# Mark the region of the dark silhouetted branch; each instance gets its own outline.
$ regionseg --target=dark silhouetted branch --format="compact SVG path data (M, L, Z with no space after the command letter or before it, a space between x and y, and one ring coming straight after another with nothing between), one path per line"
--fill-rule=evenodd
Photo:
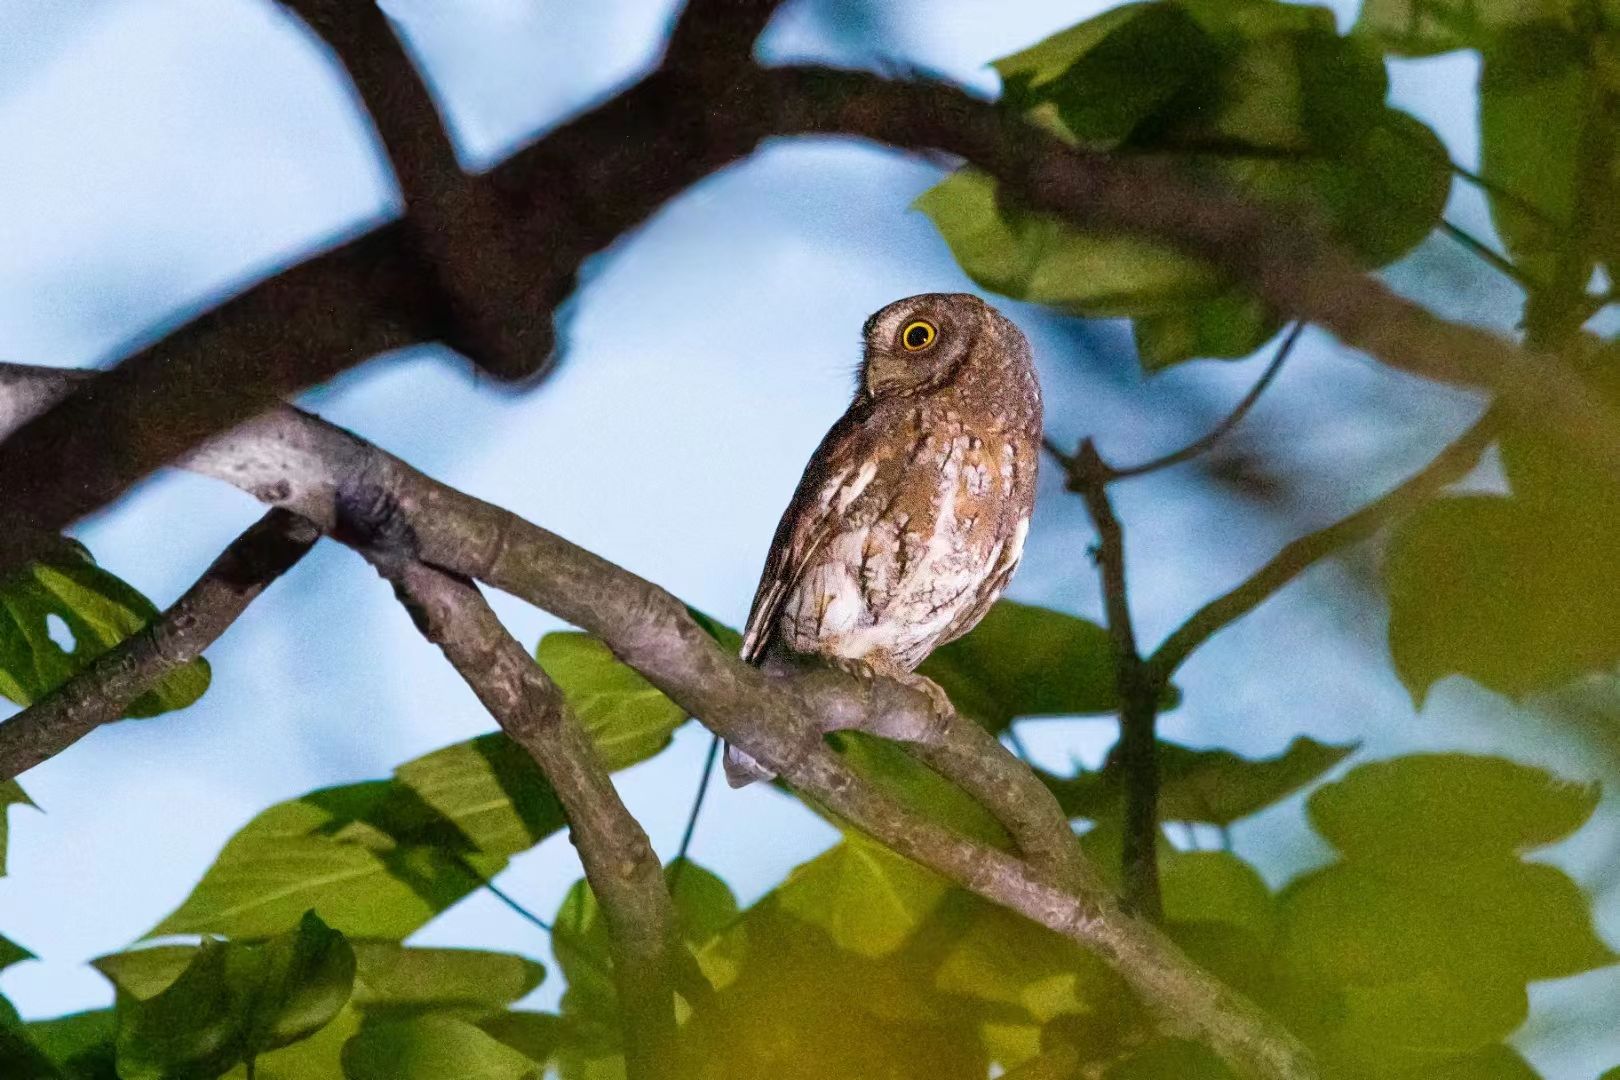
M272 582L298 562L320 536L311 523L286 510L273 509L231 543L186 593L149 625L112 648L54 692L0 724L0 782L9 780L60 752L101 725L119 719L131 703L168 674L196 660Z

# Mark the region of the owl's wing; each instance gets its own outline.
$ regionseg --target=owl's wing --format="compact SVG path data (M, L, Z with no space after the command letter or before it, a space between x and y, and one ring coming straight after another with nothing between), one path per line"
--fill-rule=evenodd
M860 472L873 446L868 416L854 407L832 427L815 452L776 531L745 629L741 658L750 663L758 663L770 643L784 603L826 541L837 532L848 504L840 506L836 498L841 487Z

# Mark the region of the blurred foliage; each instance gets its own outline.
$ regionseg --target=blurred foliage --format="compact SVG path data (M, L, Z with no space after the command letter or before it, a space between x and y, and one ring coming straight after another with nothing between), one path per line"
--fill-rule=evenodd
M117 991L113 1008L27 1023L0 997L0 1076L22 1080L522 1080L623 1078L621 1015L606 925L588 884L576 882L555 915L551 944L565 988L555 1014L520 1007L547 972L516 954L408 946L404 940L566 824L550 784L506 736L490 733L401 764L389 778L325 789L268 808L231 838L193 892L148 935L204 935L202 943L132 948L94 962ZM1525 290L1527 343L1620 402L1620 353L1580 329L1610 298L1586 293L1620 248L1615 14L1592 0L1368 0L1347 36L1324 8L1262 0L1156 0L1122 5L998 62L1006 105L1077 146L1158 159L1328 228L1370 269L1402 257L1439 224L1454 170L1433 132L1387 104L1386 54L1420 57L1466 48L1480 53L1480 177L1503 248ZM1357 748L1299 737L1271 757L1161 743L1161 819L1219 828L1219 851L1159 845L1166 933L1200 964L1286 1022L1321 1057L1326 1075L1345 1080L1532 1080L1537 1074L1509 1042L1527 1018L1529 986L1613 964L1581 889L1562 870L1526 857L1579 831L1598 806L1598 788L1496 757L1433 753L1358 764L1330 780ZM843 836L745 909L719 876L685 861L666 870L695 978L680 988L680 1077L926 1080L1196 1080L1229 1076L1225 1066L1149 1012L1103 962L1071 941L980 900L838 822ZM1417 702L1450 674L1515 697L1607 682L1606 723L1620 648L1620 496L1554 431L1519 420L1500 429L1505 493L1440 496L1395 525L1386 556L1391 664ZM1277 315L1206 263L1146 240L1074 229L1023 207L986 175L963 169L919 198L964 269L985 288L1074 313L1131 317L1144 368L1250 354L1278 329ZM1113 641L1101 626L1064 613L1002 600L976 629L922 666L967 716L1000 735L1018 720L1111 713L1119 707ZM79 553L32 567L0 590L0 693L28 703L156 614L148 602ZM550 633L536 651L612 769L659 754L686 714L587 634ZM846 732L828 740L847 763L888 795L962 833L1004 847L1008 837L984 808L891 742ZM1230 845L1228 828L1306 791L1304 817L1333 855L1275 889ZM1039 773L1082 832L1081 845L1111 881L1120 875L1124 775L1113 753L1099 768ZM200 662L140 700L132 716L179 708L207 688ZM0 873L7 805L29 801L15 783L0 786ZM729 652L737 632L694 610L691 615ZM70 651L50 640L53 614L75 635ZM30 956L0 937L0 969Z

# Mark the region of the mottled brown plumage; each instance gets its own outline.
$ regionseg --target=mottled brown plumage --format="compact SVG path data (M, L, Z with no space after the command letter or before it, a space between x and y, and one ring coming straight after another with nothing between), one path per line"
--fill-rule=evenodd
M923 294L892 303L866 321L864 357L855 399L817 448L778 527L747 624L742 656L754 664L774 655L814 655L852 670L895 677L919 686L945 708L940 688L912 672L933 649L971 630L1005 588L1021 556L1033 504L1041 423L1041 400L1027 341L1017 327L989 305L969 294ZM765 775L747 756L728 749L727 772L734 785Z

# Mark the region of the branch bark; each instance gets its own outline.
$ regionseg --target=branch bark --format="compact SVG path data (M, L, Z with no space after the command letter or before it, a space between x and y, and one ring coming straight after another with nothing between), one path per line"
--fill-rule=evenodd
M1125 786L1122 864L1127 908L1149 920L1162 921L1163 911L1157 860L1160 831L1158 813L1159 771L1155 730L1162 685L1155 682L1145 667L1138 645L1128 599L1123 532L1106 490L1113 472L1100 456L1090 438L1085 440L1074 457L1063 459L1069 489L1082 496L1099 537L1094 556L1101 581L1108 629L1114 645L1120 726L1119 751Z
M739 63L731 78L693 75L678 47L663 68L512 157L482 180L502 209L496 220L412 206L410 216L256 286L118 365L108 380L35 419L0 447L0 571L17 565L78 517L114 499L138 478L221 432L381 351L432 339L457 340L457 326L473 326L467 347L488 357L521 352L520 372L538 372L552 352L551 311L573 291L581 260L605 247L688 186L751 152L761 139L777 135L854 135L902 149L953 154L997 177L1022 200L1078 226L1151 236L1208 258L1293 318L1318 323L1350 345L1391 366L1442 381L1489 389L1517 421L1558 430L1610 475L1620 476L1620 417L1556 360L1526 353L1485 331L1444 321L1387 289L1310 225L1192 182L1162 161L1084 152L983 100L941 83L801 67L759 69ZM770 14L767 2L735 0L752 28ZM453 237L454 250L423 251L411 236ZM702 0L692 17L727 7L721 0Z
M829 671L802 678L771 678L725 651L691 618L683 604L664 590L506 511L434 481L348 432L284 406L209 442L181 463L189 469L218 478L331 529L341 522L340 508L384 498L410 536L418 560L512 593L598 636L619 657L718 734L880 842L970 890L1071 938L1106 960L1149 1005L1199 1035L1243 1076L1303 1080L1320 1075L1308 1051L1283 1027L1199 968L1151 925L1124 912L1103 888L1072 888L1020 859L982 845L904 807L865 782L824 745L823 731L839 727L881 731L898 727L921 731L935 723L927 696L886 681L873 687ZM0 367L0 395L41 407L75 378L51 369ZM1002 805L992 810L1000 820L1038 819L1040 810ZM1013 799L1019 795L966 778L988 798Z
M626 1018L626 1070L631 1080L667 1077L675 1054L676 1024L672 986L679 943L672 901L658 860L644 831L622 804L588 735L575 719L557 687L504 627L471 581L418 562L409 551L408 530L389 538L395 517L386 497L363 491L345 502L340 530L391 583L423 635L438 646L503 729L532 758L551 783L569 823L569 833L610 930L615 980ZM362 506L363 521L353 510Z
M320 536L313 524L284 509L273 509L230 544L198 581L155 621L100 656L81 673L55 691L0 724L0 782L8 781L65 749L101 725L120 719L131 702L169 673L197 659L271 583L297 563Z

